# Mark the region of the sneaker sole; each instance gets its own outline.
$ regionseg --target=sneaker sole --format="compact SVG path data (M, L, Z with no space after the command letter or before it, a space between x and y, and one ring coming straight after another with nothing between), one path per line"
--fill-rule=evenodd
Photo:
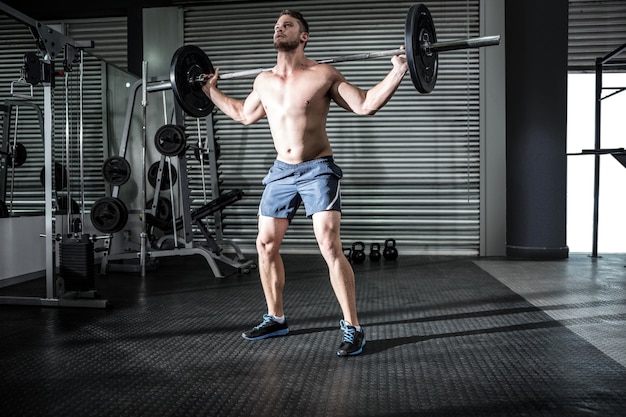
M340 354L342 353L337 352L337 356L344 357L349 356L353 356L361 354L366 343L365 344L365 340L364 340L361 346L357 351L351 352L350 353L346 352L345 354Z
M282 329L277 331L260 336L254 337L248 337L244 334L241 335L244 339L253 341L267 339L267 338L283 336L287 335L289 333L289 329Z

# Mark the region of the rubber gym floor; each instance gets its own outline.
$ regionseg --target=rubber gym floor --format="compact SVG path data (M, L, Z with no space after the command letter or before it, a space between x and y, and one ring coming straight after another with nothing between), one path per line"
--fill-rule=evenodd
M197 256L160 258L158 267L145 273L113 272L95 276L98 295L110 303L107 309L0 305L0 415L5 416L262 416L274 417L337 416L625 416L626 408L626 255L618 254L592 258L584 254L571 254L568 259L551 261L516 261L504 258L409 256L400 254L397 260L355 264L359 315L368 340L362 355L340 359L334 353L340 342L340 312L328 280L326 266L318 255L284 255L288 279L285 291L286 313L291 332L289 336L253 342L242 339L240 334L261 321L265 306L257 270L216 280L203 259ZM0 295L45 296L43 278L0 289Z

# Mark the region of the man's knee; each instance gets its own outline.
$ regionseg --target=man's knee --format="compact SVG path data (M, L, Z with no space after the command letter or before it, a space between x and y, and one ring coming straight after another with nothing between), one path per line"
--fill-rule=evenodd
M261 255L265 256L269 256L278 252L278 250L280 243L275 241L272 237L258 235L256 240L256 244L257 252Z
M329 258L337 257L343 254L343 249L341 244L341 240L338 238L336 234L330 233L321 233L317 238L318 245L321 252L324 257L331 257Z
M281 221L274 220L270 222L261 222L259 226L259 231L256 240L256 247L259 255L269 257L278 254L287 225Z

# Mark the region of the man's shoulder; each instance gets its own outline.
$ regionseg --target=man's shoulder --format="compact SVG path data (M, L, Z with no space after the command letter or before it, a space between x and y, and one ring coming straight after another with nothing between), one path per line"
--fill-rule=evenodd
M338 79L342 78L342 74L337 68L330 64L326 63L313 61L315 63L309 68L320 73L324 74L325 78L332 79L330 80Z

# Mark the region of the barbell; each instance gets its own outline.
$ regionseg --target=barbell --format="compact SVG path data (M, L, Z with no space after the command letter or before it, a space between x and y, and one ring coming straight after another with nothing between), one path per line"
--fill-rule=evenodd
M475 48L500 44L500 35L437 42L435 27L432 17L427 7L422 3L412 5L408 10L405 22L404 49L397 49L336 57L319 60L316 62L328 64L377 58L405 54L411 79L416 89L421 93L427 94L433 90L437 79L438 69L438 52ZM172 58L170 69L170 86L178 103L187 114L194 117L204 117L213 110L214 105L202 90L206 75L214 73L214 68L207 54L196 45L185 45L177 49ZM270 71L274 68L258 68L249 70L220 74L218 78L222 80L251 77L255 76L262 72Z

